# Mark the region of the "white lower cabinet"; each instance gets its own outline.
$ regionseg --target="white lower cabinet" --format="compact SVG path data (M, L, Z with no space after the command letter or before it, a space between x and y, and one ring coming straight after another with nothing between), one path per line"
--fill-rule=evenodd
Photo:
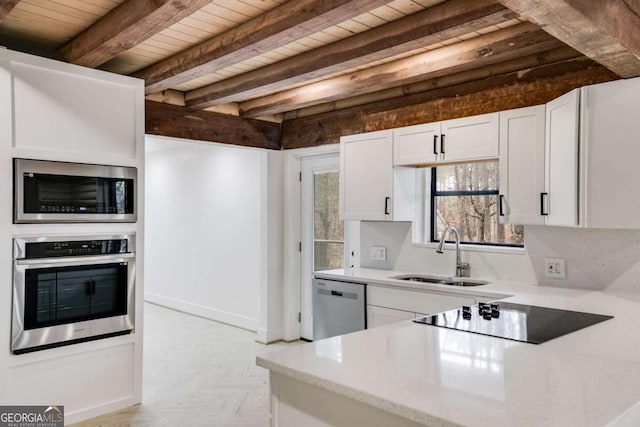
M413 312L412 312L371 305L367 305L366 316L367 314L367 328L371 328L385 325L405 320L410 320L420 316Z
M435 292L393 288L371 285L367 285L367 328L371 328L423 316L437 313L461 307L463 305L470 305L490 300L480 297L455 295Z

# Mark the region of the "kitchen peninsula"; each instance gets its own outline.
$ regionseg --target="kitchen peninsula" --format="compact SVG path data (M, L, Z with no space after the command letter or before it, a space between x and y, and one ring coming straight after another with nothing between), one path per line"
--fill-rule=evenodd
M640 296L632 293L574 290L503 281L495 281L487 285L459 291L471 295L494 296L503 301L611 315L615 318L538 345L530 344L447 329L406 321L319 341L258 357L257 364L270 370L272 426L378 425L409 426L420 425L443 426L468 425L516 426L521 425L570 426L631 426L639 415L632 409L640 400L640 336L634 333L640 326L636 313L640 307ZM408 286L427 291L442 290L443 285L408 284L389 278L405 272L369 269L350 269L315 273L320 278L357 282L389 287Z

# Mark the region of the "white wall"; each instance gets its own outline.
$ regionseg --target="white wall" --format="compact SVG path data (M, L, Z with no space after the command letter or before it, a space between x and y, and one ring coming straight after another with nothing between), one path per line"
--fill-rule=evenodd
M146 140L147 216L146 220L147 278L145 298L150 301L209 318L256 331L260 322L260 294L263 281L263 246L265 226L263 222L263 185L261 181L265 172L267 151L200 142L148 136Z
M525 226L525 250L518 253L498 253L474 251L463 251L462 259L471 263L471 277L521 281L544 285L584 289L603 289L636 290L640 289L640 237L640 230L602 230L539 226ZM434 247L414 246L411 239L411 222L361 222L361 266L440 275L452 275L455 270L455 253L449 245L444 254L437 254ZM544 262L545 257L557 257L566 259L567 279L551 279L545 277ZM369 257L369 246L387 246L387 262L371 261Z

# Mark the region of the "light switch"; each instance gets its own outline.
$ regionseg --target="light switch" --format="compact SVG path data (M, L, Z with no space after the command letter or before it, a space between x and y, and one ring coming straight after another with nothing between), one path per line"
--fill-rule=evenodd
M376 261L386 261L386 247L378 246L373 246L371 247L370 248L370 259Z

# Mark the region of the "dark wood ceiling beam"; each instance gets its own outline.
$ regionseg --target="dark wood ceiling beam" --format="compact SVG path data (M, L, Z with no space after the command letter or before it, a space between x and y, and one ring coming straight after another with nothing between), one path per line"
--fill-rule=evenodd
M606 68L583 56L579 58L510 73L399 98L293 120L287 120L282 123L283 149L289 149L339 143L340 136L407 126L500 111L515 108L543 104L577 87L614 80L618 77Z
M62 55L68 62L93 68L106 62L112 58L142 42L205 6L212 0L128 0L121 4L63 46L60 51Z
M2 21L6 15L8 15L14 7L18 4L20 0L2 0L4 1L0 1L0 21Z
M221 143L278 150L281 148L281 139L280 124L257 120L248 119L201 110L195 110L184 107L146 100L145 105L145 132L148 134Z
M280 91L293 85L350 69L396 55L438 43L516 18L518 14L491 0L479 0L471 2L467 0L452 0L353 36L238 76L187 92L185 97L188 107L203 108L222 103L242 101Z
M389 0L290 0L269 11L223 33L135 73L133 75L146 80L146 93L151 93L174 87L180 84L206 75L295 41L386 4Z
M500 0L501 3L538 24L550 34L611 70L622 77L632 77L640 75L640 2L636 0Z
M317 105L285 113L284 120L291 120L369 104L389 100L393 102L404 97L431 91L474 81L480 81L485 79L518 71L525 72L533 68L538 68L544 65L552 64L584 56L568 46L555 49L473 69L430 79L406 85L391 88L376 92Z
M244 117L253 117L284 112L345 98L378 91L389 87L398 86L466 70L560 47L562 43L553 38L533 24L525 23L420 54L389 63L325 80L245 102L240 104L240 115Z

